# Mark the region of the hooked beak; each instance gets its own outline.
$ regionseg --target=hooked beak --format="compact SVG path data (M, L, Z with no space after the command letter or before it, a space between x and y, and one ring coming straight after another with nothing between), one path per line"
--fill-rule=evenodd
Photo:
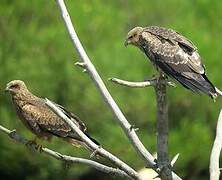
M127 38L124 43L124 44L126 48L129 44L129 40Z
M9 92L10 90L11 89L7 86L5 89L5 92Z

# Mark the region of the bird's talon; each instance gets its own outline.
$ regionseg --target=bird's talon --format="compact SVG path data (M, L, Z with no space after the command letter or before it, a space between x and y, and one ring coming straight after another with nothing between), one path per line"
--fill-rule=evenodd
M29 140L25 145L28 147L32 149L34 149L39 152L41 152L39 153L43 152L42 147L43 149L42 145L37 144L36 139L36 138L33 140Z
M26 146L32 151L38 150L37 149L38 147L36 146L38 146L36 142L34 140L30 140L26 142L25 145Z
M16 129L14 129L10 132L9 136L12 137L15 135L16 131Z
M169 81L165 82L167 83L167 85L174 87L176 87L176 84L173 82Z
M36 150L40 153L44 152L43 151L43 146L41 145L36 145Z
M159 165L156 159L153 161L156 161L156 168L157 172L160 172L157 174L162 174L164 171L164 169L168 169L172 170L172 167L170 163L160 164Z

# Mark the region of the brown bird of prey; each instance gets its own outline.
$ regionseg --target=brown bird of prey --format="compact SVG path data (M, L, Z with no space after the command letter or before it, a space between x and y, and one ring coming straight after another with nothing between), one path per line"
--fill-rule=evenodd
M39 138L50 140L53 135L62 138L67 141L73 145L78 146L83 146L89 149L87 146L76 133L72 131L68 124L67 124L56 114L45 104L45 99L40 98L32 94L27 88L24 82L20 80L13 80L7 84L6 89L11 95L12 101L15 107L17 113L19 117L26 127ZM63 107L55 103L55 105L65 113L79 128L81 130L93 141L98 145L97 141L92 138L87 134L85 125L77 116L72 113L68 111Z
M196 48L192 42L177 32L173 30L155 26L151 26L149 27L136 27L129 31L125 42L125 46L130 44L135 46L142 50L155 66L161 70L167 75L175 79L185 87L196 93L204 93L215 99L219 93L221 96L221 92L215 88L215 86L211 83L207 77L205 72L205 68L202 62L201 63L201 58Z

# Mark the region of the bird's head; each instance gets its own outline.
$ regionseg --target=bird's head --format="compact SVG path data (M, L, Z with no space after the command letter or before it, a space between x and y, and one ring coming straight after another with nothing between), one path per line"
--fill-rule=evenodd
M131 44L137 46L139 41L139 38L143 30L143 28L141 27L136 27L134 28L128 32L124 45L126 46Z
M7 84L5 90L6 92L10 92L11 94L15 94L22 90L23 90L27 89L25 83L23 81L19 80L13 80L8 83Z

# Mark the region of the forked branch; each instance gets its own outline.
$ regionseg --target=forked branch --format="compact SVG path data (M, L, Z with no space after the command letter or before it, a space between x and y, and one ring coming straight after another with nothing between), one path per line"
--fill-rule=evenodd
M164 78L164 77L161 73L158 79L154 79L141 82L133 82L119 79L115 78L110 78L111 81L117 84L133 88L142 88L152 86L155 88L156 97L157 105L157 162L158 172L161 179L166 180L171 180L172 178L171 167L168 155L168 107L167 103L166 86L171 86L175 87L175 84L171 82Z
M47 99L46 100L46 105L50 108L61 118L69 125L73 132L77 133L80 138L86 143L86 145L90 147L90 149L94 150L95 153L102 156L103 157L108 159L120 169L127 173L129 177L136 179L140 179L138 173L133 169L125 163L115 156L104 149L100 146L98 145L85 135L73 121L63 113L64 112L60 109L53 103Z
M64 21L69 34L74 46L79 54L81 62L84 63L84 69L86 69L91 78L97 87L99 91L103 97L104 100L110 108L115 116L117 121L120 125L136 150L146 162L150 167L154 167L155 165L153 156L147 150L139 139L135 131L125 117L116 103L113 99L106 87L101 78L97 72L94 66L91 62L82 45L75 31L73 26L68 12L64 2L63 0L57 0L57 3L60 9L62 17Z
M115 116L117 121L124 131L133 146L139 155L145 160L146 164L155 170L158 171L158 169L155 162L153 157L150 152L146 149L138 137L134 129L130 123L127 120L116 103L113 99L106 87L101 78L97 72L94 66L91 62L82 45L76 33L70 18L69 14L65 5L64 0L57 0L57 3L60 9L62 17L71 39L74 46L79 54L81 63L84 63L84 69L86 69L89 75L97 87L102 96L104 100L112 111ZM174 179L181 179L175 174L173 174Z
M58 160L59 160L74 164L84 164L94 168L105 173L111 174L112 175L116 175L122 177L126 177L130 179L131 179L125 172L119 169L104 165L95 161L87 159L75 157L64 155L60 153L47 148L41 148L41 152L54 158ZM12 139L27 146L32 150L35 152L39 152L36 150L38 149L38 145L33 143L31 144L27 143L30 141L26 139L18 134L17 134L15 130L10 130L0 125L0 131L6 134Z

